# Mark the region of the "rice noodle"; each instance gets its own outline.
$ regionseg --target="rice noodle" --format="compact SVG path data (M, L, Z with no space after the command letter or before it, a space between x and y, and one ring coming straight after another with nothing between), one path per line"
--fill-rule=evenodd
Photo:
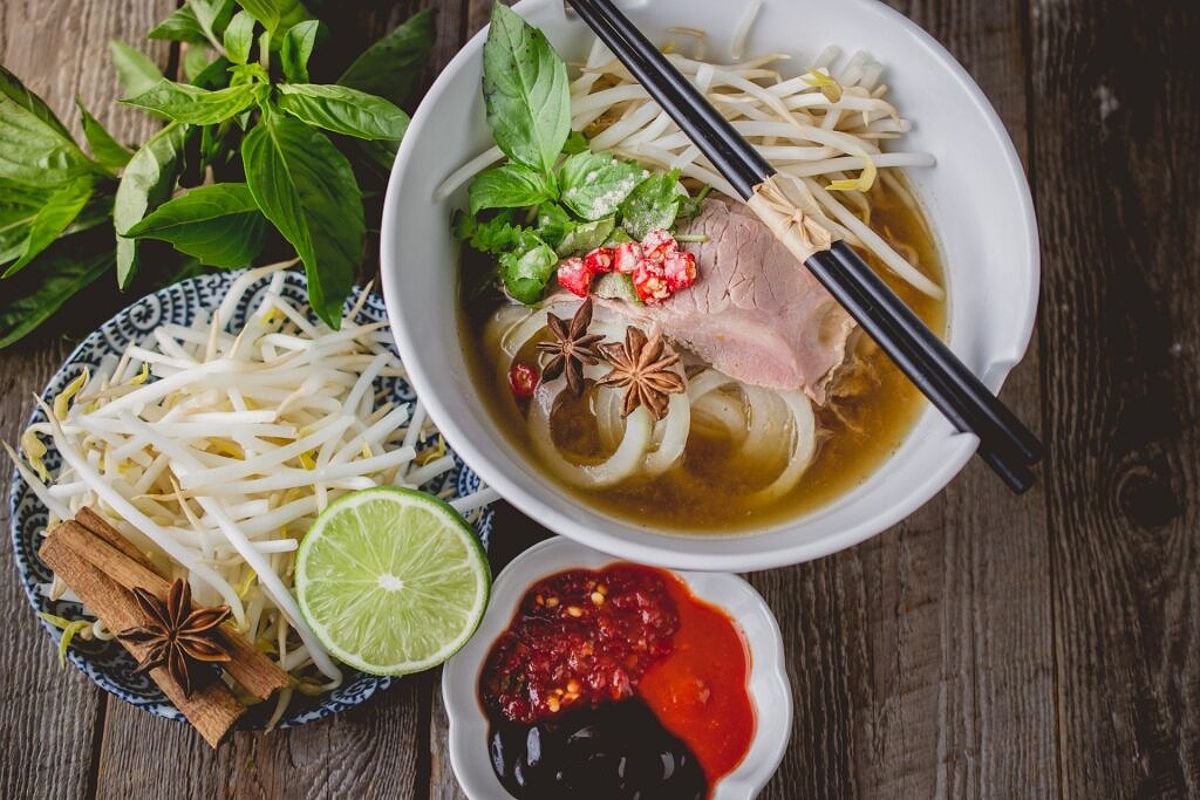
M565 378L560 378L540 384L529 407L529 426L533 443L538 452L556 474L574 484L590 488L597 488L614 485L634 475L643 464L652 437L653 421L648 411L640 406L626 418L624 433L619 446L607 460L595 465L579 464L568 461L560 452L553 440L550 420L554 405L565 384Z
M791 451L784 469L770 484L751 495L750 500L757 504L765 504L775 500L793 489L810 465L816 451L816 422L810 399L802 391L784 392L779 395L791 413L793 424Z

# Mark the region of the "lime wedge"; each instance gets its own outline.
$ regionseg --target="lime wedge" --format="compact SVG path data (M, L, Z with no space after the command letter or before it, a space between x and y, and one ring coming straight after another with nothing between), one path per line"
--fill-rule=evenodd
M484 553L471 527L450 506L425 492L383 487L352 493L334 502L319 516L299 547L295 579L300 606L310 626L330 653L344 663L370 674L399 675L425 670L442 663L462 647L478 626L486 608L491 577Z

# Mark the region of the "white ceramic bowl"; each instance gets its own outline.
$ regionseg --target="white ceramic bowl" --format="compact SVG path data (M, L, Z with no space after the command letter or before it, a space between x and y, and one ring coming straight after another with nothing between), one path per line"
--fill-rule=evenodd
M546 479L525 454L513 448L490 418L464 363L456 310L457 247L448 228L453 209L465 207L465 190L443 202L434 202L434 190L449 173L490 145L480 90L483 32L461 51L433 85L413 119L397 157L387 195L382 228L383 284L393 330L413 381L435 421L467 463L514 505L554 531L623 557L683 569L755 570L809 560L855 544L903 519L945 486L969 459L977 443L973 436L957 434L937 412L927 410L903 445L870 479L825 507L794 520L747 535L727 537L664 534L581 506L578 500ZM766 0L746 48L748 53L779 51L795 54L790 65L802 72L824 45L836 43L849 53L864 48L885 64L893 100L915 127L905 144L936 155L937 167L908 173L935 229L949 275L950 348L995 391L1026 350L1035 315L1039 269L1036 224L1020 162L997 115L972 79L937 42L901 15L872 0ZM710 53L723 53L743 5L729 0L644 0L623 5L650 38L662 41L671 25L696 26L712 34ZM543 31L566 60L581 61L591 35L579 20L565 15L561 0L524 0L514 8Z
M442 678L443 696L450 724L449 739L452 767L464 791L473 800L494 800L508 796L491 768L488 746L488 721L478 698L478 683L483 663L495 640L509 626L525 592L539 579L571 568L601 569L615 562L615 558L566 539L554 537L527 550L507 566L493 584L488 610L474 637L445 665ZM740 626L750 648L751 666L748 687L757 720L749 752L735 770L713 786L712 800L748 800L756 796L776 770L786 750L791 731L792 699L784 662L780 630L772 612L757 591L736 575L708 572L678 573L695 595L724 610Z

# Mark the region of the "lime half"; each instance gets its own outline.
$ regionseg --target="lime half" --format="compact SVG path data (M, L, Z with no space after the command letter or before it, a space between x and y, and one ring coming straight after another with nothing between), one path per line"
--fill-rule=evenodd
M463 646L478 626L486 608L491 577L484 553L471 527L449 505L426 493L398 488L375 488L350 494L331 504L316 520L299 547L295 579L299 602L306 619L322 643L339 660L362 671L382 675L400 675L424 670L442 663Z

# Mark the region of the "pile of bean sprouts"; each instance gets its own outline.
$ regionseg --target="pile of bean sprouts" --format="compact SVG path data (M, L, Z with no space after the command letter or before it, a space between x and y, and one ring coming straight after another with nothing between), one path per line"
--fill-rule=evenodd
M91 505L143 550L171 577L187 577L197 604L228 604L237 627L295 678L294 687L281 691L270 724L280 719L296 690L313 695L338 687L343 674L307 626L292 594L293 559L300 539L327 504L346 492L382 485L420 487L453 468L455 462L419 402L395 404L384 381L405 375L383 323L355 323L370 290L364 290L336 333L282 295L286 263L252 269L235 279L219 307L211 313L201 310L191 325L164 324L117 356L106 356L93 375L85 368L50 405L38 400L47 419L31 426L22 437L23 460L5 445L29 487L49 510L49 528ZM241 329L231 331L229 322L245 293L269 275L269 286ZM497 495L483 487L476 493L450 502L472 522ZM49 439L63 460L57 475L51 476L44 463ZM52 599L75 599L57 578L45 590ZM111 638L98 621L83 634Z

